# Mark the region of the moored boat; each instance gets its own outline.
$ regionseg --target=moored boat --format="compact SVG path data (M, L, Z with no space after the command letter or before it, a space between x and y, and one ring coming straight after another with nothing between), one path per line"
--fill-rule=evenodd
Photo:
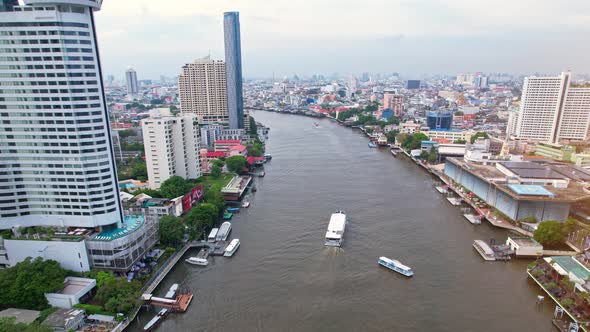
M475 240L473 244L473 246L476 250L482 257L484 260L489 261L494 261L496 260L494 251L493 250L487 243L481 240Z
M230 243L226 248L224 254L225 257L231 257L236 252L240 245L240 240L238 239L233 239Z
M179 285L177 284L173 284L169 289L168 291L164 297L169 299L173 299L176 295L176 293L178 289Z
M377 145L375 143L371 142L369 142L368 145L369 148L377 148Z
M187 259L185 259L185 263L186 262L193 265L206 266L208 265L208 260L203 258L195 257L190 257Z
M223 215L223 220L231 220L233 216L233 213L230 212L226 210Z
M231 223L229 222L224 222L220 227L216 237L216 241L226 241L231 231Z
M228 212L235 213L240 211L240 208L238 207L230 207L226 209Z
M331 246L340 247L342 244L347 221L346 214L342 211L338 211L332 214L329 223L325 238L326 238L325 246Z
M407 277L411 277L414 273L412 269L396 260L381 256L378 261L378 264L396 272L397 272Z
M242 208L248 208L250 206L250 202L248 201L244 201L242 204Z

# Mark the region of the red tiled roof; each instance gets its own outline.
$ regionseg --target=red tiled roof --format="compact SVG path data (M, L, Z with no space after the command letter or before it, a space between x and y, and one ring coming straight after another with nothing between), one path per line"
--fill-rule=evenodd
M226 153L222 151L212 151L214 152L209 151L208 153L207 151L207 158L218 158L225 157L226 155Z
M230 146L230 151L237 151L241 152L245 150L246 150L246 146L242 145L236 145L231 147Z
M240 144L240 140L217 140L216 139L215 144Z
M253 164L257 161L263 161L264 159L264 157L256 157L248 156L250 157L246 157L248 164L252 165Z

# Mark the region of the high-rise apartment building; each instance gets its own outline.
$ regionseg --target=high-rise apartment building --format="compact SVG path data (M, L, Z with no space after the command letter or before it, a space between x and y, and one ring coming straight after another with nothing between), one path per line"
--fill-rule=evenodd
M200 144L200 131L195 114L183 114L177 116L168 116L154 115L141 121L143 134L149 185L153 189L158 189L164 181L173 176L180 176L186 179L194 179L201 176L201 171L199 154Z
M398 94L394 92L385 92L384 95L384 109L391 109L396 117L400 117L402 115L403 111L403 95Z
M24 0L24 6L4 6L0 12L0 63L0 111L2 122L0 131L0 229L12 231L10 238L3 239L0 266L11 266L31 256L57 260L65 268L77 271L87 271L92 267L126 271L143 256L157 238L157 225L149 225L139 216L123 216L120 200L101 70L94 19L94 11L100 10L102 0Z
M139 87L138 83L137 74L135 70L131 68L129 68L126 72L125 74L126 78L126 82L127 94L132 97L134 97L138 95L139 91Z
M556 77L527 77L524 82L521 103L519 112L514 115L518 117L515 126L509 126L509 135L513 135L521 139L530 139L544 142L557 143L564 140L584 140L587 136L590 120L590 87L578 87L571 84L571 73L565 72Z
M182 67L182 72L179 77L178 84L180 100L180 108L182 113L191 113L197 116L200 123L208 124L211 123L229 123L228 104L228 99L226 81L226 65L224 61L218 60L214 60L207 58L199 59Z
M226 12L224 15L224 36L225 54L226 70L227 98L229 117L229 125L230 129L240 129L244 128L244 114L243 101L242 78L241 47L239 12Z

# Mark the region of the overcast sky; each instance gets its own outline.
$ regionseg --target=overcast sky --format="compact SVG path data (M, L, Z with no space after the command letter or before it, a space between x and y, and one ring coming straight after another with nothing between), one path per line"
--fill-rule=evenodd
M178 74L182 65L210 53L214 59L223 59L223 11L240 11L243 72L246 77L271 77L274 71L276 77L322 73L399 72L406 77L428 74L453 74L461 72L556 73L570 68L574 73L590 73L590 0L271 0L105 0L101 10L96 15L99 43L105 73L121 78L125 69L130 66L136 69L140 79L157 79L160 75L173 76Z

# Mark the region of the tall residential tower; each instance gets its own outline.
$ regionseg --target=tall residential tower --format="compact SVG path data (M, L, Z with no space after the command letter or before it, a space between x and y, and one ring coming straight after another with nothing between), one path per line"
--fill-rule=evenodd
M240 31L239 12L226 12L224 15L224 37L225 51L227 95L229 118L229 125L230 129L240 129L244 128L244 114L243 101L242 78L241 47Z
M513 115L519 118L513 120L516 125L508 126L508 134L523 139L528 139L545 142L556 143L565 140L584 140L587 136L590 120L590 87L578 87L571 84L571 73L564 72L556 77L527 77L524 82L520 108L518 113Z
M138 95L139 91L139 87L137 78L137 74L135 70L131 68L129 68L126 72L125 74L126 78L126 82L127 94L132 97L134 97Z

